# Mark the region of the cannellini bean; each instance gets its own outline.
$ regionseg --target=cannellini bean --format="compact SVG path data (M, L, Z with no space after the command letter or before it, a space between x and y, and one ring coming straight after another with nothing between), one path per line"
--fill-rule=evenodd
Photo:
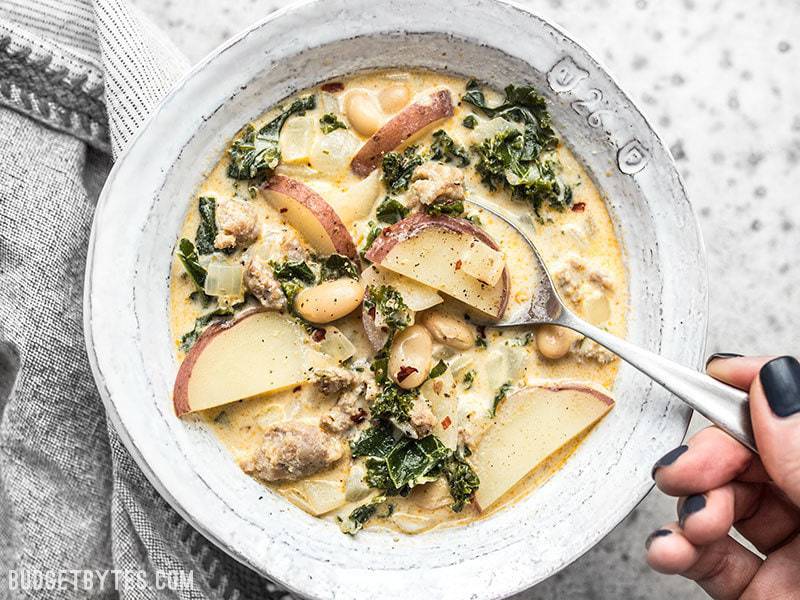
M300 291L295 298L294 303L295 310L299 316L312 323L321 324L332 322L345 316L354 310L361 304L364 294L364 287L356 280L343 278L322 283L313 287L306 288Z
M345 113L348 120L353 129L363 136L368 137L373 135L380 127L383 121L382 114L379 107L371 95L362 90L355 90L347 95L345 102Z
M388 113L393 113L398 111L404 107L410 100L410 92L407 86L402 84L397 84L385 88L379 93L378 98L382 109Z
M444 313L434 311L425 313L421 318L421 322L431 335L434 340L451 348L462 351L470 349L474 345L475 339L475 334L472 328L464 322L456 318Z
M428 378L432 359L432 339L427 329L419 325L412 325L401 331L393 340L389 355L388 364L389 375L401 388L408 389L416 388Z
M559 359L566 355L569 351L572 344L575 339L575 334L570 330L565 328L552 325L542 325L537 328L536 333L536 343L539 351L545 358L552 359Z

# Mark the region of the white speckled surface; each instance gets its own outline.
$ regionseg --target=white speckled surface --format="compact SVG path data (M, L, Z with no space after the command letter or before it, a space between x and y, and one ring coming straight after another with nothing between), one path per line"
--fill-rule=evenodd
M604 63L650 119L673 151L700 219L708 251L711 302L709 350L782 353L796 351L796 334L800 320L800 287L794 285L800 251L800 210L795 191L800 185L800 83L794 74L800 50L800 7L790 0L741 3L700 0L661 2L642 0L588 0L521 2L566 28L575 38ZM521 595L524 599L569 598L705 598L688 582L652 574L642 562L642 542L649 531L674 515L672 502L655 493L595 549L554 578ZM133 0L165 30L194 62L232 34L285 3L273 0L221 4L215 0L193 0L191 4L177 0Z

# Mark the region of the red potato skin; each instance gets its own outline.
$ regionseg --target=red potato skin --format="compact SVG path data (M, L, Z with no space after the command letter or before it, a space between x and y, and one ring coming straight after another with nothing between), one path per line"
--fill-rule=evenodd
M393 150L420 130L437 121L452 116L454 111L451 96L449 90L440 90L431 94L431 102L427 104L416 103L407 107L378 130L362 147L351 161L351 169L358 176L365 177L378 167L385 154Z
M289 196L308 209L322 224L330 237L336 252L353 260L358 260L358 253L352 237L346 227L332 207L317 193L297 180L281 175L274 175L261 187L263 189Z
M582 382L570 382L566 381L550 384L544 384L529 386L527 388L541 389L554 392L569 391L577 391L587 393L593 396L608 406L612 406L616 403L613 398L609 393ZM520 389L518 392L524 391Z
M422 231L429 228L438 228L447 230L455 233L471 235L487 245L494 250L499 250L498 244L484 231L465 219L452 217L444 215L438 216L432 216L422 212L418 212L384 229L366 253L365 258L375 264L380 265L395 245L416 236ZM510 279L507 268L503 269L502 277L503 285L507 291L510 287ZM501 304L498 319L503 315L507 307L509 294L506 293Z
M232 327L253 315L264 311L265 309L255 308L241 313L235 318L215 323L209 326L201 335L189 351L180 366L176 378L173 390L173 403L176 416L180 417L191 412L188 395L189 381L195 364L204 349L216 335Z

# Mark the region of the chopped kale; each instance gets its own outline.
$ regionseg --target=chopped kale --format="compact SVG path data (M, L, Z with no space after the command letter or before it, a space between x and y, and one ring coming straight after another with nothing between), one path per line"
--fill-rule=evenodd
M369 311L375 309L377 318L378 314L389 328L396 332L410 325L412 316L411 312L406 305L401 294L391 286L384 285L380 286L368 286L364 301L364 308Z
M385 184L390 193L397 193L405 191L408 189L414 169L425 161L426 157L417 152L417 146L410 146L401 153L392 152L387 153L383 158L382 165Z
M463 119L462 124L465 128L469 129L473 129L477 126L478 122L475 116L470 114Z
M480 480L478 476L468 463L454 453L448 461L444 462L443 471L448 482L451 495L454 501L450 508L455 512L460 512L478 489L480 485Z
M370 407L370 413L374 419L393 419L398 422L407 422L410 417L410 413L414 403L419 394L418 390L414 389L406 390L388 381L373 401Z
M383 517L387 517L391 515L394 509L393 504L388 504L379 514L379 510L386 501L386 497L380 494L366 503L357 507L350 513L346 519L340 522L340 529L346 534L353 535L360 531L367 522L372 518L376 516Z
M365 253L367 252L377 238L382 232L383 228L379 226L375 223L373 221L369 221L368 224L370 229L366 237L364 245L361 251L362 258L364 258Z
M505 399L512 386L512 382L506 382L499 388L494 398L492 408L490 412L490 416L493 417L495 416L498 405Z
M205 269L198 262L199 258L194 246L188 239L182 238L179 243L177 255L187 273L199 290L203 289L207 273Z
M505 88L505 99L500 105L493 107L488 106L479 84L475 80L471 80L466 87L466 92L462 98L463 101L473 105L490 118L500 117L510 121L521 123L530 128L537 139L541 144L542 149L551 150L557 146L557 141L545 100L532 86L518 86L510 85Z
M376 216L378 220L389 224L393 224L407 216L410 210L398 200L390 196L386 196L376 209Z
M212 303L216 301L215 298L207 294L203 290L199 289L194 291L189 294L189 298L192 302L196 302L200 303L203 308L208 308Z
M407 439L396 445L386 458L388 472L395 489L399 490L405 487L412 487L417 484L433 480L425 478L440 465L452 452L437 438L433 435L429 435L419 440Z
M429 378L433 379L439 377L445 373L448 367L446 363L442 360L439 360L437 364L432 368L429 374Z
M200 197L198 207L200 215L200 222L197 229L195 241L197 248L199 254L210 254L216 251L214 243L217 233L217 229L215 216L216 210L216 202L214 197Z
M360 276L358 268L352 260L342 255L336 254L332 254L321 261L321 280L325 281L342 278L346 278L359 279Z
M276 262L272 263L273 271L276 278L280 281L286 281L297 280L303 283L310 284L316 283L316 276L313 271L305 261L287 261L280 263Z
M464 389L469 390L473 386L476 375L476 370L471 370L464 374L463 379Z
M427 214L434 216L446 215L448 216L459 217L463 216L465 207L463 201L440 196L434 200L431 204L425 205L424 209Z
M388 381L388 356L385 351L381 351L374 359L371 364L371 370L374 374L376 382L380 385L382 385Z
M381 423L370 427L362 432L358 438L350 442L351 454L353 458L364 456L370 457L385 458L393 448L396 443L391 426L385 423Z
M475 344L477 348L486 348L488 347L488 343L487 338L483 335L479 335L477 336L476 337Z
M266 178L278 165L281 157L279 143L280 132L284 124L289 117L296 114L303 114L308 110L313 110L316 106L315 96L311 95L294 101L289 107L274 119L257 131L252 125L248 125L242 135L234 141L229 151L230 161L227 173L230 178L243 180L257 178Z
M464 218L469 221L473 224L479 227L482 226L482 222L480 218L477 214L469 214L471 215L466 215Z
M444 163L448 163L457 159L457 166L462 168L470 165L470 158L465 148L459 145L443 130L438 130L432 134L433 140L431 147L431 158Z
M528 331L530 332L526 332L524 336L520 338L516 338L507 344L514 346L525 346L529 345L532 340L533 340L535 336L534 332Z
M378 458L370 457L366 459L366 473L363 480L369 487L377 489L388 490L394 491L394 486L388 471L388 466L385 457Z
M320 127L324 134L328 134L338 129L347 129L346 125L333 113L325 113L319 120Z

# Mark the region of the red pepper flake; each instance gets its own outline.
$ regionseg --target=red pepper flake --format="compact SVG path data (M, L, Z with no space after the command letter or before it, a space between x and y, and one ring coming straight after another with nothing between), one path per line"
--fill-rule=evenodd
M376 310L375 306L373 306L368 309L368 316L374 320L376 316Z
M574 212L584 212L586 207L586 203L584 202L578 202L573 205L571 210Z
M344 88L344 84L341 82L330 82L322 85L320 90L330 93L334 93L341 92Z
M458 259L455 264L455 270L457 271L461 269L463 264L461 259Z
M366 420L368 414L365 409L359 408L356 414L350 416L351 421L357 424L362 422Z
M398 383L402 382L409 376L413 374L418 372L418 369L408 366L401 366L397 374L397 379Z
M280 208L279 212L281 213L285 213L288 212L288 208Z
M299 385L292 389L293 394L294 393L297 393L301 391L302 387L302 386Z
M447 416L441 421L442 429L447 430L452 423L451 417Z
M312 334L312 340L316 342L322 342L326 337L326 328L316 328Z

